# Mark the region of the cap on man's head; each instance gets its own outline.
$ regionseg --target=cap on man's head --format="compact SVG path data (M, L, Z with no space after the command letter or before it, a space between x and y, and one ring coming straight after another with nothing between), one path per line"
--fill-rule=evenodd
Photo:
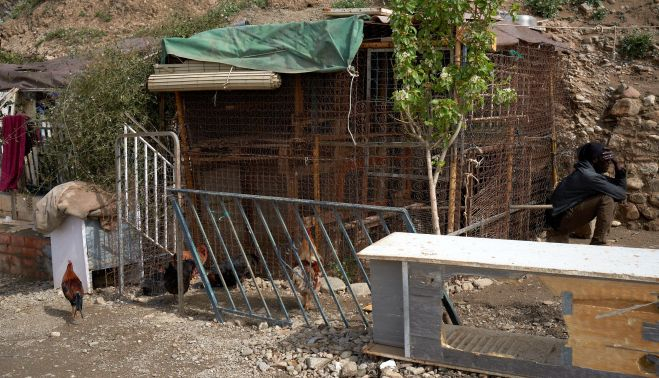
M602 144L595 142L591 142L585 144L579 148L578 153L578 161L588 161L593 162L596 158L600 157L605 150L605 148Z

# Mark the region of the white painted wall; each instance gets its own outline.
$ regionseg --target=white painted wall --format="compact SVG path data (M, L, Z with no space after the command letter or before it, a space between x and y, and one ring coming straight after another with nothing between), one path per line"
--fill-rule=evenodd
M63 276L67 266L68 260L72 261L74 270L82 282L85 292L90 292L92 287L91 282L91 277L86 252L85 221L73 216L69 216L58 228L50 233L51 243L53 280L55 288L60 288Z

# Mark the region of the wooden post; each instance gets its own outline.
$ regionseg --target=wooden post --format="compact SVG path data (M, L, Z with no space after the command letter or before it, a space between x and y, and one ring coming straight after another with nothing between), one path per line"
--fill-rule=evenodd
M556 155L557 151L557 134L556 125L554 117L554 67L550 68L549 82L549 113L552 133L551 146L552 172L552 187L555 188L558 184L558 174L557 159Z
M505 210L509 210L511 203L513 187L513 167L514 131L514 122L509 124L506 144L507 148L507 152L506 157L507 157L506 168L506 190L504 200ZM505 220L503 235L500 236L503 238L509 238L509 229L511 218L511 213L508 211Z
M450 172L449 183L449 194L447 220L447 233L453 232L455 224L455 207L457 183L457 165L458 161L457 154L457 148L454 146L451 147ZM462 51L461 50L462 46L458 36L456 36L456 43L454 51L454 63L458 66L462 65L461 64Z
M313 170L313 192L314 200L319 201L321 200L321 191L320 184L321 186L320 175L320 139L318 135L314 136L313 158L313 162L312 166ZM319 228L315 226L315 240L318 241L321 237Z
M455 209L457 181L457 150L454 145L451 149L450 171L449 192L448 208L447 221L447 233L454 232L455 216Z
M180 92L175 92L177 120L179 128L179 133L181 149L181 166L183 167L183 171L187 188L193 188L194 184L192 168L190 157L190 150L185 122L184 107L184 103Z

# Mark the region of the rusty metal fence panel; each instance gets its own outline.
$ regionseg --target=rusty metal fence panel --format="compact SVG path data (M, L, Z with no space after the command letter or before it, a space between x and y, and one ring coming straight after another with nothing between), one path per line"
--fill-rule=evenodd
M218 320L223 322L223 314L228 313L284 325L291 323L293 314L301 316L307 324L316 321L347 326L358 324L369 326L369 321L361 306L370 303L370 296L360 298L354 291L356 282L369 287L368 269L357 256L357 252L388 234L398 231L416 232L407 210L399 208L350 204L299 199L181 189L168 189L182 228L186 249L192 251L200 276ZM208 250L207 271L198 252L203 245ZM341 282L345 285L345 292L340 294L334 290L319 290L323 283L328 288L336 288Z

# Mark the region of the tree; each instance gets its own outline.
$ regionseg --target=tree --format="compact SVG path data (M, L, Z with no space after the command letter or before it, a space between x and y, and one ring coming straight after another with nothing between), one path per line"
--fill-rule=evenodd
M509 87L509 80L495 80L494 65L487 56L494 41L494 35L491 29L503 0L394 0L391 21L393 35L395 62L395 74L399 89L393 93L395 109L399 113L406 134L418 141L425 150L433 232L440 235L436 188L444 166L447 153L459 134L466 126L466 117L473 109L484 105L485 94L493 90L493 101L498 104L509 103L516 99L516 92ZM447 64L444 55L453 52L460 53L460 46L466 46L467 54L460 59L454 59Z

